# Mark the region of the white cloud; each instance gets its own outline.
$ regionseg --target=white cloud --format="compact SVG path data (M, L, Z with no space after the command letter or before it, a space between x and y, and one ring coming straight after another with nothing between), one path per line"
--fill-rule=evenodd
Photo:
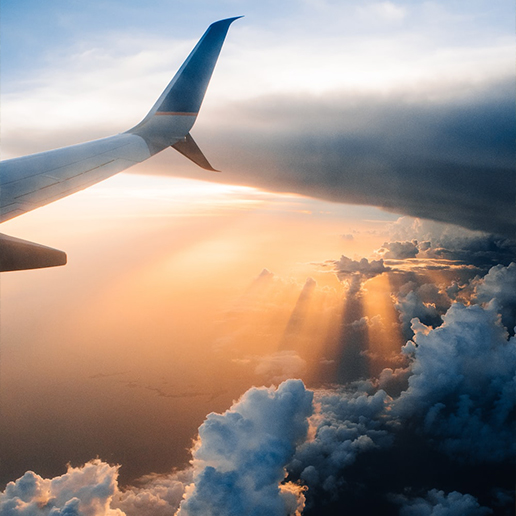
M117 493L113 498L112 506L121 510L128 516L170 516L176 513L184 494L186 487L192 483L193 479L193 472L192 468L188 468L182 471L175 472L169 475L148 475L140 479L137 486L131 486Z
M117 483L118 467L109 465L99 460L94 460L79 468L69 466L66 474L52 479L45 479L30 471L16 481L8 484L4 492L0 494L0 515L8 516L124 516L121 511L110 507L113 496L117 490Z
M288 380L275 389L252 388L224 414L210 414L199 430L199 441L193 452L194 484L187 489L185 498L181 505L177 516L214 516L219 514L239 516L247 511L274 516L298 515L305 502L302 489L293 485L282 486L286 475L285 468L295 452L295 447L305 439L308 428L308 418L312 411L312 393L306 389L300 380Z

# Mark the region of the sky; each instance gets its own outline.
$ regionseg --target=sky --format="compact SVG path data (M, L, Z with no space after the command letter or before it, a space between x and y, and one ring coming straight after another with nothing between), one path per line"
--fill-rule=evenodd
M66 267L2 274L0 287L0 515L166 516L222 515L506 515L514 509L516 314L514 124L514 5L506 1L433 2L263 1L135 1L48 2L0 0L1 86L1 158L6 159L115 134L134 126L147 112L208 25L221 18L246 15L231 26L192 135L220 175L199 169L172 148L94 187L4 223L1 232L67 251Z

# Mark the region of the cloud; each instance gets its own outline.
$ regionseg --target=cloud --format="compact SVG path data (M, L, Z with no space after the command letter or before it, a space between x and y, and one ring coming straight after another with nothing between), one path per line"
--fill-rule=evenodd
M380 417L384 412L388 397L383 390L371 395L359 391L355 393L343 390L327 391L317 391L315 399L318 409L311 419L314 435L313 439L299 446L289 468L293 474L303 480L312 489L319 488L334 495L345 480L341 474L342 470L352 464L360 453L374 449L380 446L388 446L392 444L392 437L382 426Z
M516 261L506 266L498 265L490 269L487 275L482 278L475 286L474 299L479 303L486 305L489 309L501 314L502 322L509 332L514 335L516 320Z
M399 242L385 242L380 249L375 252L380 256L385 259L400 259L415 258L419 252L417 241L411 241Z
M404 354L410 357L409 367L383 371L379 379L308 391L300 380L288 380L276 388L251 388L223 414L210 413L199 429L199 437L193 449L191 467L165 475L149 475L134 486L119 491L116 484L117 468L97 460L78 468L69 468L66 475L48 481L31 472L9 485L0 497L0 511L9 509L11 514L46 515L53 508L60 514L77 514L79 506L87 516L140 516L242 514L243 509L281 516L307 514L332 515L332 508L381 511L399 504L406 515L426 513L431 514L488 514L485 502L505 508L510 504L507 482L516 450L513 441L514 430L516 349L514 337L509 339L495 312L487 307L453 303L444 315L442 326L431 328L413 319L414 339L404 347ZM430 471L445 467L441 481L447 488L428 491L428 477L414 453L415 441ZM468 480L482 473L497 479L482 485ZM458 485L471 485L473 494L462 495ZM407 486L415 493L428 492L424 497L412 498L407 495ZM383 480L381 486L370 477L372 471Z
M296 446L306 438L308 427L308 418L312 412L312 393L306 389L300 380L287 380L276 389L252 388L224 414L210 414L199 430L199 441L193 452L194 484L187 489L186 496L180 507L179 516L239 515L251 510L258 514L280 515L299 514L304 502L301 488L290 485L283 487L282 483L286 477L285 468L294 454Z
M454 303L443 318L443 326L433 329L414 319L412 325L415 336L402 350L414 358L410 367L412 374L408 380L408 387L392 405L393 412L404 419L415 419L424 433L434 439L436 446L452 456L464 461L499 462L516 455L516 445L513 440L516 427L512 415L516 407L516 342L514 336L507 341L507 334L494 313L479 306L464 306L459 303Z
M127 516L167 516L174 515L177 511L185 492L186 487L193 482L193 468L188 468L184 470L175 472L169 475L148 475L142 478L138 481L138 485L129 487L118 492L113 498L112 506L122 511Z
M44 479L30 471L15 482L10 482L0 497L0 515L46 516L162 516L175 514L179 516L240 515L250 510L257 514L299 516L304 506L304 487L285 481L285 468L292 458L297 445L306 439L308 428L308 418L311 414L313 394L298 380L289 380L276 388L251 388L224 414L209 414L199 429L199 438L192 452L192 467L169 475L149 475L141 479L138 485L119 491L117 484L118 468L95 459L80 468L69 467L66 474L52 479Z
M416 219L408 217L400 217L397 221L391 224L389 231L393 241L383 244L377 254L386 258L385 254L393 248L399 251L404 246L410 249L409 242L397 241L410 239L417 249L416 258L421 259L428 259L454 261L481 268L486 271L494 265L501 263L506 265L510 263L514 257L516 250L516 242L510 238L506 238L479 231L469 231L455 225L445 224L435 221Z
M358 12L363 16L377 18L383 22L401 22L406 16L406 9L392 2L385 1L383 2L375 2L358 8Z
M404 293L402 288L398 294L398 299L394 307L399 311L399 317L403 333L408 339L413 336L411 325L411 321L416 317L425 324L433 327L438 326L442 323L441 317L434 303L423 300L421 293L427 284L420 287L415 286L410 290ZM409 287L413 285L411 282L405 285Z
M216 181L234 182L275 191L294 192L331 201L379 206L389 211L444 222L512 237L516 231L514 208L516 185L506 179L512 172L515 131L513 122L515 110L512 94L512 79L504 80L479 90L469 99L428 100L415 91L380 95L342 91L316 95L299 93L295 96L278 94L227 107L230 113L226 122L237 125L238 129L222 124L213 140L213 150L219 155L225 177L210 178Z
M358 275L363 278L371 278L389 270L389 268L384 266L383 259L370 261L364 257L360 260L353 260L343 255L342 255L340 259L333 261L334 269L340 281L354 275Z
M480 506L477 499L468 494L462 494L455 491L446 495L443 491L432 489L425 498L420 498L410 499L401 496L397 499L402 506L400 510L400 516L483 516L492 514L492 510L488 508Z
M8 483L5 490L0 496L0 514L12 516L20 515L29 516L123 516L122 512L117 509L111 509L110 506L113 496L117 490L117 483L118 467L109 465L99 460L94 460L79 468L69 466L66 474L52 479L45 479L30 471L14 482Z

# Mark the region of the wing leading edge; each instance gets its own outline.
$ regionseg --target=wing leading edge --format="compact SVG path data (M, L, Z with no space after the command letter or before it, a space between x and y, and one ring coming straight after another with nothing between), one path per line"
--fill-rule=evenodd
M195 122L221 49L231 23L239 17L219 21L211 24L147 115L139 124L124 133L98 140L0 162L0 223L88 187L149 158L170 145L202 168L215 172L191 136L190 131ZM0 234L0 271L28 269L66 264L66 255L60 251L10 237ZM31 253L39 258L32 260L26 257ZM48 260L43 257L48 249Z

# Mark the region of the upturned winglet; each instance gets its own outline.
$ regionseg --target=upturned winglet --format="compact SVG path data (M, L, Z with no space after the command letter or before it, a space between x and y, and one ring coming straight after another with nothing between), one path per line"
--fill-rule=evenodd
M189 134L190 130L194 125L220 52L229 28L232 22L242 16L217 21L211 24L144 119L128 132L142 137L146 142L152 155L159 152L170 145L200 166L209 170L214 170L208 162Z

